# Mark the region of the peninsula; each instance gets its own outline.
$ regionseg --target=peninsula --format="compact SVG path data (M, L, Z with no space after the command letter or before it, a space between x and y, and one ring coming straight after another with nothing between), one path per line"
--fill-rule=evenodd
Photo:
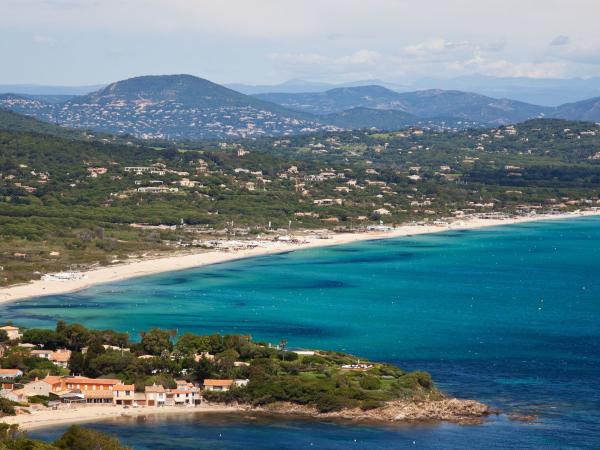
M392 423L423 421L446 421L465 424L479 423L490 411L487 406L474 401L449 398L437 389L428 372L406 372L392 365L365 360L345 353L321 350L289 349L284 339L276 345L253 341L249 335L198 335L186 333L176 338L171 330L152 329L142 334L139 342L130 342L128 334L107 330L91 330L79 325L59 322L55 330L39 329L22 329L9 325L0 327L0 378L2 382L0 401L1 421L27 429L77 422L87 422L122 416L204 412L219 413L244 412L297 415L306 417Z

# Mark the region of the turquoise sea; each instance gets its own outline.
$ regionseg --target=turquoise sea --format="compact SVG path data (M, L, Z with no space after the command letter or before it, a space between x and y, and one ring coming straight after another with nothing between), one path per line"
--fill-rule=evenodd
M513 422L503 415L489 419L483 426L435 425L387 428L360 427L311 421L277 420L270 418L196 416L98 424L94 427L115 433L135 448L219 449L340 448L374 449L415 448L600 448L600 218L582 218L425 235L286 253L98 286L79 293L18 302L0 307L0 318L28 326L53 326L57 319L137 333L152 326L199 332L242 332L274 343L285 337L291 346L333 348L397 364L404 368L429 370L440 387L451 394L486 402L504 411L540 415L536 423ZM50 439L62 430L43 430L34 435Z

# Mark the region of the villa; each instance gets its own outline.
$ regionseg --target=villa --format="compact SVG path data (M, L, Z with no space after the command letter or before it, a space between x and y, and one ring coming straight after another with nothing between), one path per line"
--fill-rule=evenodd
M68 362L71 356L71 351L66 349L59 349L55 351L49 350L32 350L30 355L46 359L52 362L56 365L63 368L68 368Z
M119 384L112 387L112 399L113 404L118 405L133 405L135 398L135 385L129 385Z
M22 336L18 327L7 325L8 326L4 326L0 327L0 331L5 331L8 336L9 340L16 340L21 338Z
M205 391L218 392L225 392L230 390L234 383L234 380L225 380L209 379L205 379L203 384Z
M4 382L8 381L12 382L16 378L23 375L23 373L21 370L14 368L16 369L0 369L0 382Z
M164 387L160 385L153 384L152 386L146 386L145 389L146 405L149 406L156 406L154 407L163 406L166 404L166 391Z

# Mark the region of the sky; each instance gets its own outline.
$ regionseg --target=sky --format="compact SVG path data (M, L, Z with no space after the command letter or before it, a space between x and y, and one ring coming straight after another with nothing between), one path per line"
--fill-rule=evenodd
M336 83L372 79L400 82L424 78L448 78L474 74L507 77L562 78L600 76L600 34L597 23L600 10L600 0L159 0L0 0L0 84L95 85L146 74L188 73L222 83L272 84L295 78Z

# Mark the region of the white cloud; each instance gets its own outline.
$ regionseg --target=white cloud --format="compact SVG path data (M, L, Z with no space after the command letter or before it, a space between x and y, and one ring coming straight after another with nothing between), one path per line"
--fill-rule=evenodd
M20 79L19 71L29 74L39 74L40 59L58 62L64 76L97 82L92 76L116 80L130 74L194 71L198 75L222 77L231 80L260 83L304 76L313 78L345 80L371 78L394 79L405 77L450 76L474 73L509 76L591 76L600 73L600 46L596 24L600 6L597 0L346 0L1 0L3 26L0 30L0 43L11 41L9 51L4 52L6 66L12 68L0 76ZM117 65L111 57L116 49L124 55ZM68 65L76 58L81 63L76 67Z
M567 65L563 61L547 60L532 62L514 61L501 57L497 53L505 48L497 43L481 45L467 41L454 42L439 38L431 38L420 42L407 45L393 53L385 54L372 50L364 49L346 55L330 56L319 53L272 53L266 56L277 65L282 72L288 75L297 74L314 78L334 78L338 81L355 78L377 78L392 79L400 77L444 76L456 76L468 74L482 74L491 76L545 78L563 77L567 72Z

